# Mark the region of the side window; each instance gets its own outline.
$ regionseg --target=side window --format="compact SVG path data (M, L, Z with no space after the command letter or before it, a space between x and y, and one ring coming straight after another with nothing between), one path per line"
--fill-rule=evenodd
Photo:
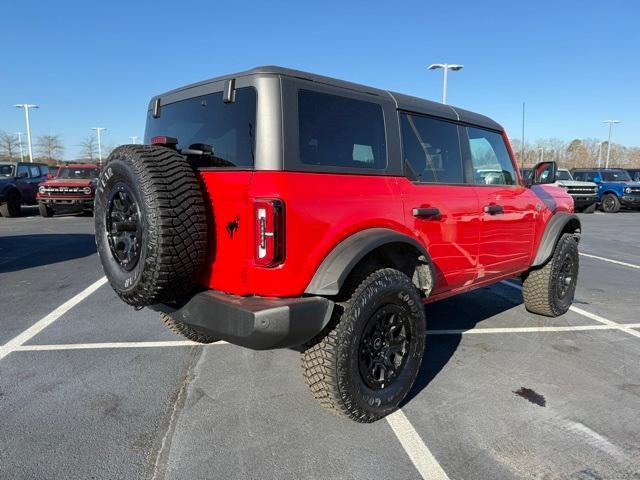
M595 178L595 172L581 172L581 181L593 181Z
M467 127L473 168L474 182L478 184L516 185L517 181L517 176L502 135L492 131L471 127Z
M299 148L300 160L303 164L352 168L384 169L387 165L384 123L382 108L379 104L344 97L309 91L301 90L298 97L299 131Z
M403 155L406 176L415 181L429 183L451 183L455 184L464 183L463 170L458 131L458 126L452 123L427 117L402 113L401 118L401 124Z
M29 177L29 169L27 165L19 165L17 169L17 176L18 178L23 177Z
M32 178L38 177L40 176L40 172L38 166L30 166L29 169L30 169L30 173Z
M42 176L47 176L49 173L49 169L47 165L41 165L39 166L40 170Z

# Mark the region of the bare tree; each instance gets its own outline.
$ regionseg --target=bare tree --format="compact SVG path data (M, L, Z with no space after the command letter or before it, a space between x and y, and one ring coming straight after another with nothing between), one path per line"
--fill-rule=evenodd
M61 160L64 153L64 148L60 139L60 135L42 135L38 137L36 145L37 151L41 159L46 163L52 165L56 165Z
M16 136L15 136L4 131L0 131L0 159L9 160L13 160L16 152L19 148L19 145Z
M98 154L97 149L97 142L94 136L86 136L79 145L80 147L80 157L85 160L91 163L96 163Z

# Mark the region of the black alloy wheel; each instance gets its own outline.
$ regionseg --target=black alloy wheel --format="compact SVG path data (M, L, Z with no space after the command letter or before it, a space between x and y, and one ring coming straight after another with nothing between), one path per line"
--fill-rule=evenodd
M380 390L390 385L399 375L406 363L408 349L411 339L409 322L405 312L396 305L390 304L382 307L370 318L364 329L360 342L359 370L362 378L366 385L375 390Z
M127 271L131 271L136 265L140 256L142 236L140 209L134 195L126 185L121 183L117 185L112 192L108 202L107 219L106 227L108 235L109 246L112 254L120 266Z

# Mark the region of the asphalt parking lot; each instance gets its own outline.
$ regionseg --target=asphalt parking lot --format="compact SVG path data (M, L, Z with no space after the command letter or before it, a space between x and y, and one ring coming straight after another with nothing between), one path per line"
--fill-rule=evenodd
M517 282L503 283L427 306L429 334L425 359L417 384L399 413L375 424L360 425L324 412L308 394L301 375L298 352L291 350L256 352L224 343L196 347L167 331L153 311L135 311L118 300L104 279L95 250L92 218L83 216L0 218L0 478L193 479L215 478L286 479L315 478L475 479L504 478L635 479L640 477L640 212L583 215L579 284L573 309L562 317L550 319L525 312ZM25 209L26 215L35 215L37 210Z

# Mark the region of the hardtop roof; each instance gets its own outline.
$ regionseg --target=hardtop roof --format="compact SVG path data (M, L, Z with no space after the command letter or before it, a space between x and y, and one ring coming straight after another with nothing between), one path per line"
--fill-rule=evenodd
M490 118L486 116L449 105L395 92L346 81L334 78L297 70L276 66L259 66L246 71L226 75L213 78L181 87L164 93L160 97L198 87L211 83L223 81L235 78L253 75L277 75L306 80L390 99L395 102L398 109L431 115L447 119L460 121L496 130L503 131L502 126Z

